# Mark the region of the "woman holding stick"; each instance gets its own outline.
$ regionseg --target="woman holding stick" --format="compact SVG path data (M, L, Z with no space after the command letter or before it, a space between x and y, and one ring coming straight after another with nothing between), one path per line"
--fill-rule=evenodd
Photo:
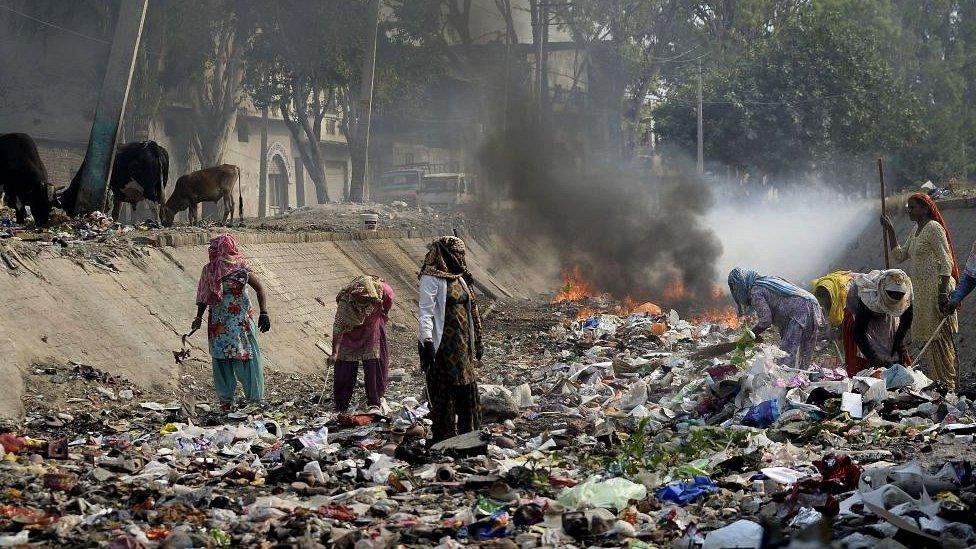
M899 245L891 218L882 214L881 223L887 234L889 247L898 262L911 261L911 277L913 288L913 320L911 331L913 340L920 345L931 339L929 375L946 390L951 392L955 391L956 367L956 352L953 335L958 329L957 315L953 313L945 318L941 311L948 308L951 294L959 277L959 270L950 234L938 206L927 194L915 193L908 198L907 211L910 218L916 225L905 244Z
M367 404L370 410L379 410L388 385L389 359L389 349L386 332L386 323L395 298L393 290L385 280L373 275L360 275L345 286L336 296L337 308L333 330L333 352L330 362L334 367L334 381L333 390L335 410L340 413L346 413L352 399L356 383L358 366L362 363Z
M258 403L263 399L265 387L262 365L262 356L255 333L257 328L263 333L270 329L270 321L266 306L266 298L263 286L257 276L253 274L246 258L241 254L235 239L229 234L223 234L212 239L208 248L209 262L203 267L197 290L197 314L191 325L192 331L201 327L203 314L209 307L208 328L209 349L212 357L214 386L223 411L230 410L236 399L236 384L240 382L248 401ZM249 285L254 290L258 301L260 314L256 327L253 320L253 311L246 289Z
M805 368L810 364L819 331L826 323L821 306L814 295L788 281L776 276L763 276L752 270L746 270L736 267L729 272L728 281L731 295L737 306L739 317L754 312L759 322L751 329L757 337L772 326L779 328L781 339L779 348L788 355L780 362L791 367Z

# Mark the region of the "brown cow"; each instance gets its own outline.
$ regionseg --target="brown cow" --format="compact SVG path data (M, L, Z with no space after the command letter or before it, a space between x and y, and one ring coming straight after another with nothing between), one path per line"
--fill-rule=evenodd
M161 215L163 225L167 227L172 226L175 214L189 208L189 218L191 225L197 222L197 205L202 202L212 202L223 201L224 210L221 224L226 223L229 215L232 222L234 203L232 192L236 181L239 185L240 177L240 168L234 165L224 164L219 166L206 168L181 176L177 181L173 192L162 208ZM243 203L239 186L239 219L243 221Z

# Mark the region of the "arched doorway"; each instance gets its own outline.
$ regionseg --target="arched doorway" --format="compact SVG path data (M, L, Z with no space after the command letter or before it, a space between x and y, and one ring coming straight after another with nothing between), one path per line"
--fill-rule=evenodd
M279 215L286 211L289 207L288 196L288 171L283 159L280 155L275 155L269 164L268 169L268 198L269 210L271 215Z

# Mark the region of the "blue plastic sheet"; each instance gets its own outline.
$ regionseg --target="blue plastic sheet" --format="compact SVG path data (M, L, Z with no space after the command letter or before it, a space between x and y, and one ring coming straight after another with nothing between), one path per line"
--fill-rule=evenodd
M508 529L510 516L504 508L495 511L488 517L467 526L467 532L470 537L476 540L482 540L506 537L510 531Z
M763 428L770 426L780 415L777 400L768 400L750 408L742 419L742 425Z
M696 476L693 480L682 482L672 482L659 489L655 496L662 501L676 503L680 505L684 505L691 502L708 493L718 491L719 488L707 476Z
M891 390L899 388L911 386L914 382L914 378L909 370L900 364L895 364L885 370L883 376L887 389Z

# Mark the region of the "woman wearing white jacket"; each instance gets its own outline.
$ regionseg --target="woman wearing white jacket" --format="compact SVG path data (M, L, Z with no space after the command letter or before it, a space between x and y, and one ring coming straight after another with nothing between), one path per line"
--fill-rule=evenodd
M431 411L433 443L480 428L480 406L477 387L476 366L483 354L481 323L472 278L465 265L465 244L460 238L444 236L428 245L428 251L420 271L418 351L422 368L425 374Z

